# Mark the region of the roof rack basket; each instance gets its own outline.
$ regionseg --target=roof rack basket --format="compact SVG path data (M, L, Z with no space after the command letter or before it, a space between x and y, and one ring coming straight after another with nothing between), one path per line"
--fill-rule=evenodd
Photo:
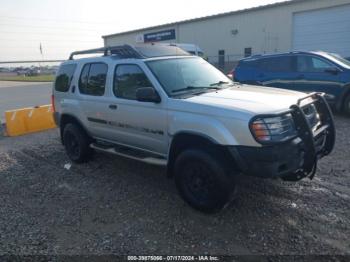
M69 60L74 60L74 56L79 55L94 54L103 53L104 56L116 55L119 58L143 58L143 56L135 49L132 46L128 45L122 45L120 46L115 46L105 47L94 49L85 50L72 52L69 57Z

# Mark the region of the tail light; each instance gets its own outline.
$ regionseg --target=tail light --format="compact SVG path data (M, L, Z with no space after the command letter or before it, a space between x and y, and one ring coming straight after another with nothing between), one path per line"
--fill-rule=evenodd
M54 95L51 95L51 103L53 112L57 111L55 110L55 106Z
M227 76L231 79L234 80L235 72L234 68L233 70L230 71Z

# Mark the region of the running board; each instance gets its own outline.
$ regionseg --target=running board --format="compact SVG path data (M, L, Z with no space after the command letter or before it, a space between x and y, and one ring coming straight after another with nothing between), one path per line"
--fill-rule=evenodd
M167 165L167 161L166 159L156 155L139 150L130 148L129 147L113 145L103 145L94 143L90 145L90 147L96 150L116 155L143 162L149 164L161 166L165 166Z

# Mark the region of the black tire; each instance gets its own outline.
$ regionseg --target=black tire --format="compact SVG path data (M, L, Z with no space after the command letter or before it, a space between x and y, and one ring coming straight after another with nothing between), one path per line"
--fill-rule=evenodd
M350 116L350 94L349 94L345 97L343 105L343 112L348 116Z
M90 147L90 139L82 128L75 124L70 123L64 127L63 136L63 142L68 156L73 162L78 163L83 163L89 161L93 152L93 151Z
M174 168L175 182L180 195L190 206L202 212L209 213L214 213L219 211L227 204L230 199L231 192L233 192L234 186L234 182L228 173L224 163L215 158L213 153L209 153L198 149L189 149L182 152L177 158L175 162Z

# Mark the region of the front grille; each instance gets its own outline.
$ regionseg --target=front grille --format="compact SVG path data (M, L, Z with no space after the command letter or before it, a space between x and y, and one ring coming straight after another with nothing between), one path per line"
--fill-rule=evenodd
M313 132L317 130L320 125L321 124L319 115L314 104L310 104L306 106L302 108L302 109L309 124Z

